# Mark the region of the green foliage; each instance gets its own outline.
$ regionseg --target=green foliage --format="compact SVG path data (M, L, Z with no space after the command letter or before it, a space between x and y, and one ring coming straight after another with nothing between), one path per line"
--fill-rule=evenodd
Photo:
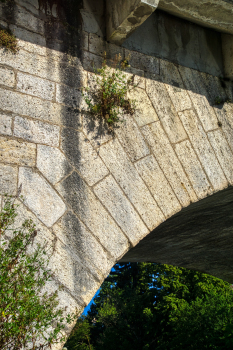
M16 37L12 34L10 30L0 29L0 47L4 47L6 49L15 53L18 51L17 42L17 41Z
M199 350L205 349L228 350L233 350L233 292L228 283L209 275L173 266L148 263L130 263L128 264L117 264L103 284L85 320L89 322L91 334L91 343L95 350L182 350L190 349ZM72 350L73 346L68 345L68 350Z
M17 206L13 200L9 197L4 198L5 203L3 208L0 213L0 317L0 349L3 350L7 349L16 350L23 348L30 344L30 348L35 349L42 349L47 347L56 342L64 341L61 332L65 327L64 322L72 322L74 315L68 315L65 319L63 315L64 310L58 308L58 303L57 292L49 294L43 291L46 282L50 280L52 276L48 268L49 257L46 250L49 247L32 244L38 233L35 226L31 220L27 220L18 228L14 228L17 214Z
M133 78L127 78L127 74L122 71L129 66L128 63L128 58L122 61L121 61L120 53L116 58L111 68L107 66L107 62L105 58L101 68L95 71L95 80L92 87L83 88L83 95L86 103L87 103L89 110L94 117L103 120L107 125L109 130L113 131L113 128L117 122L122 121L124 114L133 114L135 109L135 102L127 98L127 92L130 90L135 88L136 86L133 82Z
M90 337L91 327L92 327L85 316L81 316L78 320L75 326L72 331L70 336L66 344L67 349L80 350L94 350L93 346L90 343Z

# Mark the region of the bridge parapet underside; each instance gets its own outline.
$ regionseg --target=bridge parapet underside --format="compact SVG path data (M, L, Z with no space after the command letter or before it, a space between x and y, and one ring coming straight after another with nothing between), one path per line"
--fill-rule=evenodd
M24 200L20 207L17 225L25 218L32 218L39 230L36 242L49 242L53 249L50 265L55 277L47 286L50 291L62 285L59 295L62 306L67 306L67 313L77 308L80 312L89 302L115 263L120 260L164 262L201 270L232 282L233 220L232 216L233 186L233 104L228 101L233 100L232 81L221 78L165 59L152 56L108 43L91 30L81 31L79 22L75 23L79 30L74 42L70 42L68 30L53 9L36 6L34 2L29 6L22 0L10 5L1 3L1 25L10 28L18 38L19 51L17 55L0 48L0 193L16 194L17 188L21 187ZM138 86L131 96L137 103L135 115L125 115L125 120L116 131L115 137L105 129L101 123L91 117L82 96L81 88L93 83L93 61L96 68L100 66L105 52L110 59L118 53L125 57L131 54L129 76L133 75ZM52 31L48 19L52 16L56 30ZM86 8L80 12L86 16Z

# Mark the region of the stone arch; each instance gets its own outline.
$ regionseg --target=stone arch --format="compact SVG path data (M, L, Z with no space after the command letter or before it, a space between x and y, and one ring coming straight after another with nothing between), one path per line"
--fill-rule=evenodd
M8 23L18 36L20 49L17 56L0 48L0 73L2 77L0 89L0 184L1 194L8 193L15 195L20 186L25 202L20 206L18 220L31 217L40 231L36 241L48 241L53 248L50 265L55 277L47 286L50 291L62 285L59 295L61 304L68 307L67 311L81 310L91 299L114 264L121 259L146 259L141 247L150 245L151 239L156 246L157 232L161 244L177 244L169 227L177 227L177 220L193 215L214 206L215 200L221 203L216 219L220 220L225 204L229 210L232 205L233 163L233 106L227 100L232 99L232 83L215 76L162 59L133 51L107 43L95 34L83 31L78 49L68 53L56 37L52 43L43 23L44 15L39 8L30 9L17 5L13 23ZM139 102L134 116L126 116L125 121L116 131L116 137L106 133L98 122L91 120L81 94L80 87L92 83L93 75L92 70L93 60L96 67L102 62L104 50L110 58L120 52L123 57L131 52L131 68L127 74L132 75L138 84L133 96ZM178 235L181 245L177 252L186 248L186 261L178 261L181 266L193 267L230 279L231 262L222 264L223 272L228 264L227 274L221 273L216 268L225 258L225 250L221 252L220 260L201 265L190 265L187 255L190 247L185 245L189 237L183 237ZM231 215L228 223L222 221L228 229L224 247L230 252L231 245ZM33 19L28 28L23 27L20 15ZM161 254L158 262L164 262ZM155 255L147 259L157 259ZM76 52L82 52L78 58ZM169 254L166 248L163 254ZM171 259L165 262L177 261Z

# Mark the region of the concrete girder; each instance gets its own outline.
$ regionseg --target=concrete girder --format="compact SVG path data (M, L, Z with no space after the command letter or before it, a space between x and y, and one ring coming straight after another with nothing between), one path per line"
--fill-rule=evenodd
M138 27L155 11L160 0L107 0L107 40L116 44L122 44L125 39Z
M233 79L233 35L227 34L223 34L222 32L222 47L223 57L224 69L225 77L232 79Z

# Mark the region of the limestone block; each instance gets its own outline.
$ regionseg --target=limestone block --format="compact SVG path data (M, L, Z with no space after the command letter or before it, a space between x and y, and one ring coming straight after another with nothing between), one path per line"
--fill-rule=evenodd
M103 59L101 56L98 56L89 52L85 51L84 50L83 57L83 68L87 71L94 72L96 68L97 69L102 67Z
M15 4L14 9L14 22L18 25L29 30L33 32L36 32L43 35L44 33L44 21L40 19L35 16L29 11L28 11L23 7L19 6Z
M17 38L18 40L18 47L27 51L37 53L35 54L45 55L46 51L48 52L48 48L46 48L46 41L45 37L37 33L29 31L23 28L13 24L9 24L9 28L14 34Z
M150 191L154 197L158 205L162 211L165 217L168 218L172 216L182 208L171 187L153 155L149 155L149 156L142 159L135 163L136 168L144 181L147 185Z
M24 93L35 96L40 97L47 100L53 100L55 91L55 85L53 82L46 80L30 75L18 72L17 77L17 90Z
M15 75L13 70L4 67L0 67L0 85L4 85L10 87L14 87L15 83Z
M172 103L167 90L165 86L162 82L154 80L147 80L146 85L146 90L149 97L152 103L163 126L171 142L174 143L184 140L187 136L180 120Z
M233 155L231 150L221 130L214 130L216 131L209 132L208 135L209 140L214 150L220 164L223 170L226 177L231 185L233 184Z
M228 142L229 146L230 146L232 151L233 151L233 135L232 131L233 127L233 105L228 103L225 103L223 107L223 108L220 109L216 108L216 112L222 129Z
M87 51L89 50L89 33L85 32L82 32L83 37L82 38L83 49Z
M47 227L51 227L64 213L66 209L66 207L64 203L55 191L40 175L29 168L19 167L19 178L18 183L22 188L21 194L24 198L24 202L28 207Z
M40 171L50 183L55 184L60 181L63 177L67 176L73 169L62 152L58 149L43 145L38 145L37 148L37 167Z
M218 121L213 109L210 105L209 100L208 102L209 97L204 84L203 80L203 76L201 76L199 72L189 68L181 66L179 66L179 70L189 95L191 99L204 128L205 131L209 131L218 127L217 124Z
M187 132L194 149L195 150L208 177L215 191L216 190L224 189L227 185L227 181L219 164L212 148L208 140L207 136L202 127L194 111L188 110L189 111L180 112L180 117Z
M176 145L175 144L175 149L178 156L186 172L195 191L199 199L204 198L208 195L212 194L213 190L199 161L189 141L186 140Z
M61 148L69 160L74 166L81 175L88 183L91 186L102 179L108 174L108 170L99 156L83 133L69 128L65 128L62 130L61 141Z
M156 57L146 55L136 51L133 51L133 52L127 49L125 49L125 57L129 57L129 65L133 67L144 71L149 72L153 74L160 74L160 60Z
M226 34L222 33L222 48L223 54L224 70L225 76L229 78L233 79L233 35L229 34Z
M142 128L142 131L154 154L156 159L169 182L182 206L188 206L191 201L196 201L197 197L187 177L184 172L182 167L159 121L150 125L147 125Z
M14 136L26 139L26 140L38 143L46 144L55 147L59 145L59 132L60 128L58 126L45 123L24 118L18 117L16 117L14 123Z
M130 201L134 206L138 212L144 222L151 231L163 221L164 217L161 211L158 207L154 199L133 165L128 158L118 140L115 139L100 147L99 153L102 158L117 182L125 193Z
M124 115L124 121L121 123L119 123L119 128L115 130L118 137L118 138L127 154L128 154L132 162L136 161L143 157L144 157L150 153L150 151L141 133L132 117L129 115Z
M31 167L35 166L36 156L36 145L32 143L23 142L19 140L11 139L4 137L0 137L0 160L1 162L12 163L17 164L23 166L31 166Z
M12 135L12 117L8 116L10 115L0 114L0 134L5 135L10 135L8 136Z
M124 55L124 52L122 47L109 43L105 41L101 38L95 34L90 33L89 36L89 50L90 52L99 56L106 56L106 58L110 58L115 59L116 55L118 56L120 54L123 59Z
M113 135L109 131L105 124L101 120L97 118L95 119L92 117L90 117L90 114L83 114L83 131L86 136L94 148L97 148L102 144L112 139Z
M155 11L158 5L159 1L157 0L118 0L117 2L113 0L109 0L107 3L107 38L108 40L117 44L122 44L125 39L139 26Z
M134 117L138 125L141 126L151 123L158 120L158 117L152 104L146 92L139 88L134 89L136 90L131 90L128 94L128 95L131 100L135 100L136 105L136 109L134 115Z
M141 239L149 233L148 229L143 222L125 195L112 176L110 175L94 187L94 192L109 211L122 230L127 236L134 247L138 242Z
M61 241L65 245L69 246L71 251L78 256L80 260L94 274L105 276L108 274L111 268L114 264L114 260L108 256L108 253L104 249L99 242L91 233L85 226L73 213L69 211L62 217L60 221L53 226L53 230L56 235Z
M82 93L80 90L69 87L69 86L57 84L56 87L56 102L61 103L76 109L83 110L87 110L87 106L83 98Z
M160 60L160 75L162 76L162 80L166 87L173 104L177 112L192 108L192 104L190 99L189 96L185 90L180 74L177 67L174 63L167 61L164 60Z
M79 111L59 104L44 100L38 98L7 90L0 89L0 101L1 109L10 112L39 119L44 121L48 121L57 124L78 129L82 126L82 117Z
M5 64L9 66L22 72L34 75L55 82L69 85L70 86L78 88L83 86L86 78L86 73L82 67L80 60L75 60L74 64L66 57L63 59L59 59L59 56L50 55L42 56L35 52L29 52L21 48L16 55L8 51L4 50L1 51L1 64Z
M120 229L90 189L77 173L73 172L70 176L58 184L56 186L57 191L61 194L68 203L74 212L100 242L115 259L119 259L129 248L129 243L128 241Z
M0 164L0 193L4 195L4 194L11 195L16 195L17 189L17 174L18 172L16 167Z

